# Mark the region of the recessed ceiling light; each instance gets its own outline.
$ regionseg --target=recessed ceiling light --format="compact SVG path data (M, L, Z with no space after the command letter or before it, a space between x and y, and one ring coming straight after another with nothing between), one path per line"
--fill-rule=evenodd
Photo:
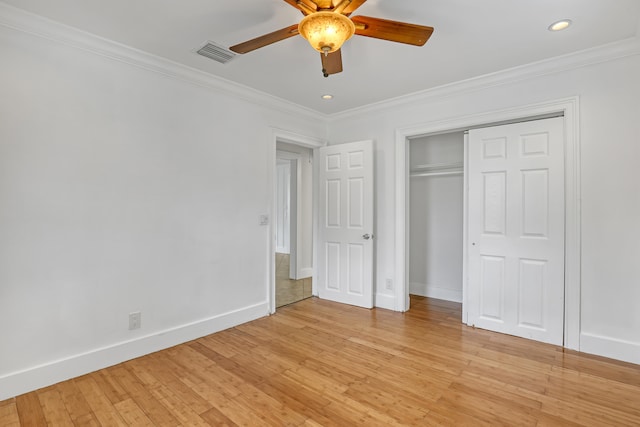
M548 30L551 31L560 31L565 29L569 27L572 23L572 21L568 19L562 19L564 20L557 21L548 26Z
M330 100L333 99L333 95L329 94L324 94L323 96L322 94L322 99L326 100Z

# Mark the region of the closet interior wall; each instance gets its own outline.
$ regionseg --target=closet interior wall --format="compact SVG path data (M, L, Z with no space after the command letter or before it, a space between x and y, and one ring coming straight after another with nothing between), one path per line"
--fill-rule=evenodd
M409 208L410 216L408 237L409 243L409 277L411 294L458 302L462 302L463 264L463 190L464 132L456 132L411 139L409 146L410 170L410 187Z

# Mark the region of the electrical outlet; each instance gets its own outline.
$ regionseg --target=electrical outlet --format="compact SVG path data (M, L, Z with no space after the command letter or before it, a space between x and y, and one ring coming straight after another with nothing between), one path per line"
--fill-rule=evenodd
M393 283L392 279L386 279L385 286L387 291L388 290L393 290Z
M261 225L268 225L269 223L269 216L266 214L261 214L259 218L260 224Z
M141 312L133 312L129 314L129 330L132 330L141 328Z

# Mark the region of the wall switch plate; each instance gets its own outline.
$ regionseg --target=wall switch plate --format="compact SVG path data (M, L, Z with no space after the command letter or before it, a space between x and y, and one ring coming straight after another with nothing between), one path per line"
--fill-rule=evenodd
M269 216L266 214L261 214L259 218L260 224L261 225L268 225L269 223Z
M386 290L393 290L393 283L392 279L386 279L385 286Z
M139 329L141 326L141 312L133 312L129 314L129 330Z

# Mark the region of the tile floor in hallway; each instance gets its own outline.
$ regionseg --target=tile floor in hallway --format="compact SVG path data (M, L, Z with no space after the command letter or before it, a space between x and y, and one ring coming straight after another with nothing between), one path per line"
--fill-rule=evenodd
M279 307L303 300L312 296L312 279L308 278L297 280L293 280L289 278L290 259L288 254L280 253L276 253L276 307Z

